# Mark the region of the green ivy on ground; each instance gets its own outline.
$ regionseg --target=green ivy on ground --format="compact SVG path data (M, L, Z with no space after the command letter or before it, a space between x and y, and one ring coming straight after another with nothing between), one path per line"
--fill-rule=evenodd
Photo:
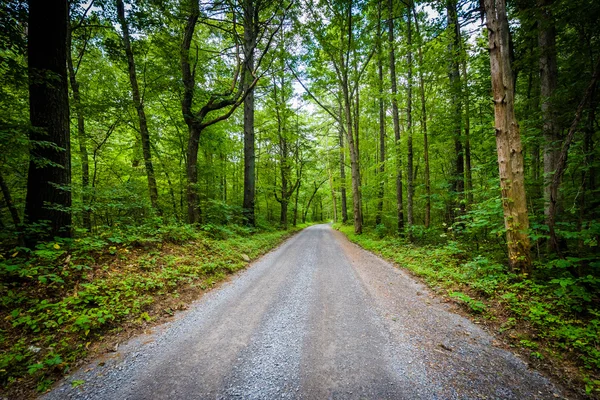
M481 317L496 322L499 333L505 334L515 345L527 350L532 357L540 359L548 357L565 361L571 359L579 368L580 378L588 395L600 395L600 279L590 274L576 277L570 272L581 260L572 258L552 260L535 265L536 275L527 278L511 273L506 266L485 255L468 249L466 245L453 240L432 244L414 244L406 239L387 235L380 228L358 235L354 234L352 227L335 224L335 228L340 230L353 242L407 269L424 280L427 285L463 304L468 311ZM596 260L587 264L594 268L600 267Z
M68 372L74 362L86 356L90 344L97 342L107 333L119 331L125 323L143 324L154 319L152 305L161 304L164 298L178 298L180 291L191 288L207 289L230 274L245 267L250 259L254 259L276 246L300 227L286 231L265 229L258 231L235 225L222 226L207 224L200 231L189 225L162 226L157 223L122 230L112 229L95 236L85 236L72 240L58 240L41 244L34 250L15 248L0 258L0 382L5 389L11 390L16 385L34 382L40 392L49 388L57 377ZM172 314L174 309L159 309L158 312Z

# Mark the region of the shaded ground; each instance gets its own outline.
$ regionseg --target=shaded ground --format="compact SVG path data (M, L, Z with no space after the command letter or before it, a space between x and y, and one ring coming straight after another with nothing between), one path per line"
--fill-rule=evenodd
M178 320L163 326L150 335L139 337L120 347L118 352L81 369L44 398L117 399L243 398L248 399L295 398L464 399L468 398L539 399L562 397L556 387L514 355L493 345L493 338L470 321L454 313L406 274L388 263L348 242L346 238L326 225L317 225L305 230L262 258L232 281L205 296Z

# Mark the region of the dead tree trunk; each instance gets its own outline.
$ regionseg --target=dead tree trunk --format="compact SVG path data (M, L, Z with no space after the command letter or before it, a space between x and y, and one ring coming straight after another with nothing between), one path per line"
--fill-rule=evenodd
M524 178L523 158L519 126L514 113L514 94L513 79L510 61L508 23L505 5L505 0L484 0L487 23L490 58L493 98L495 111L495 121L496 139L503 210L507 240L509 263L513 269L526 274L530 274L532 269L530 250L530 240L527 233L529 226Z

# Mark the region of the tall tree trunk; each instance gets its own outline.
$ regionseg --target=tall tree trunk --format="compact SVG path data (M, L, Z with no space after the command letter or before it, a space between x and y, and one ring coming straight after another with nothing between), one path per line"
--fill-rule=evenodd
M514 113L514 94L512 70L510 64L508 23L505 5L505 0L484 0L487 23L493 96L495 112L495 127L502 200L505 226L507 233L507 242L509 262L512 268L523 273L531 274L532 268L530 252L530 240L527 233L529 226L524 178L524 167L519 126Z
M30 118L31 126L29 137L31 141L25 212L25 220L27 224L36 224L48 220L49 236L72 237L71 187L70 138L67 65L67 40L68 4L66 0L29 0L28 38L28 63ZM39 234L32 234L26 240L28 246L34 246L43 237ZM40 142L50 143L54 146L40 145Z
M378 225L382 223L383 203L384 198L385 182L385 113L383 87L383 63L382 40L382 29L381 25L382 13L382 0L378 0L377 48L378 87L379 117L379 168L377 172L379 183L379 187L376 219L374 224Z
M389 55L390 71L391 89L392 95L391 99L392 105L392 113L395 143L396 167L397 174L396 181L397 215L397 226L398 232L403 232L404 228L403 196L402 189L402 173L401 152L400 139L401 141L398 104L397 95L397 82L395 64L395 49L393 8L394 4L393 0L388 0L388 29Z
M254 51L256 44L256 23L257 17L255 11L253 0L244 0L244 31L243 44L245 60L244 62L245 74L244 90L247 94L244 100L244 195L243 203L244 215L247 224L251 226L255 226L255 187L256 183L255 174L255 143L254 120L254 90L250 88L251 83L253 79L254 67Z
M346 133L350 155L353 207L354 232L358 235L362 233L361 182L359 152L358 145L355 140L354 133L352 106L352 99L350 91L349 70L349 64L350 50L352 47L353 29L352 6L352 0L347 6L347 30L344 34L347 39L347 50L346 55L341 51L340 63L341 75L341 81L346 127Z
M126 53L130 83L132 90L132 94L133 102L137 112L139 123L141 141L151 203L153 209L159 214L161 213L158 203L158 194L156 181L151 154L150 139L144 107L140 94L133 52L131 46L128 24L125 18L124 5L122 0L116 0L118 17L121 27L123 35L123 45Z
M415 9L413 6L413 13L415 25L415 29L417 34L418 40L419 74L419 86L421 106L421 123L423 135L424 157L425 168L424 174L426 198L425 201L425 227L429 229L431 221L431 192L430 175L429 152L427 126L427 116L425 92L424 79L423 72L424 64L422 46L422 37L419 28L418 17Z
M345 161L344 138L343 127L341 121L343 121L343 114L342 109L340 104L340 109L339 113L340 117L339 138L340 148L340 181L341 201L342 223L346 223L348 220L347 203L346 184Z
M538 7L539 16L538 25L538 43L540 54L539 64L540 68L540 87L542 126L542 132L544 140L543 154L544 172L544 212L547 224L549 224L551 200L551 189L553 177L557 167L561 142L560 129L554 97L557 85L558 77L556 43L556 30L552 10L553 0L538 0Z
M81 161L82 189L83 227L89 231L92 229L91 216L91 209L89 187L89 157L87 149L87 136L85 130L85 123L83 110L81 100L80 92L72 57L72 37L71 24L70 19L67 25L67 65L69 78L73 95L73 100L77 121L77 138L79 145L79 150Z
M451 29L452 40L449 46L450 62L448 75L449 75L451 94L452 127L455 152L455 160L454 170L451 179L451 186L453 194L455 197L455 203L451 205L451 211L450 216L454 221L458 215L464 214L465 209L464 202L464 158L462 142L462 93L460 73L461 39L460 28L458 18L456 0L447 0L446 5L448 16L448 24Z
M346 133L350 155L351 171L353 206L354 231L358 234L362 233L362 223L360 181L360 172L358 156L353 133L353 125L351 109L351 100L349 92L349 83L346 69L343 73L342 90L344 98L346 125Z
M413 208L414 186L413 163L413 150L412 97L413 64L412 55L412 38L411 15L412 1L409 0L407 24L407 222L410 229L414 224Z

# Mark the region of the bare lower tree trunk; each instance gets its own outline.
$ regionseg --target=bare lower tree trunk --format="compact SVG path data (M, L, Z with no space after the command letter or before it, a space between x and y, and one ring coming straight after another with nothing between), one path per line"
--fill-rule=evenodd
M396 181L397 215L397 226L398 232L404 232L404 226L403 198L402 187L402 171L400 138L400 127L397 94L397 82L395 64L395 49L393 7L394 3L393 0L388 0L388 32L390 72L391 88L392 96L391 100L392 104L392 113L394 132L395 143L396 165L397 174Z
M91 208L89 192L89 157L87 149L87 136L85 130L85 122L80 93L79 84L76 78L76 74L71 53L72 49L72 39L71 24L69 20L67 27L67 63L69 78L73 95L73 100L77 121L77 138L79 145L79 150L81 161L82 187L83 227L89 231L92 229L91 216Z
M345 161L344 138L343 128L340 123L339 139L340 147L340 181L341 201L342 223L346 223L348 220L347 203L346 184ZM343 114L340 106L340 121L343 121Z
M333 176L329 163L328 164L328 173L330 188L332 201L333 215L333 223L337 223L338 219L337 214L337 201L334 184L333 183Z
M27 224L36 224L48 220L49 236L72 237L71 192L71 165L69 113L67 63L67 40L68 4L66 0L29 0L28 42L28 65L30 118L31 126L29 137L31 141L25 212L25 220ZM30 235L26 239L27 245L33 247L39 240L44 239L39 233ZM40 142L50 143L54 146L40 145Z
M351 109L351 100L349 92L349 84L346 70L343 74L342 90L344 99L346 124L346 133L350 156L353 205L354 232L358 234L362 233L362 219L360 181L360 172L358 156L353 131L353 125Z
M123 43L127 58L129 74L129 78L132 90L132 97L138 116L143 155L147 177L150 197L152 207L156 212L160 214L160 210L158 204L158 194L156 181L151 154L150 139L144 105L140 95L134 58L131 46L129 30L128 24L125 18L124 5L122 0L116 0L117 6L118 17L121 27L123 35Z
M495 112L495 127L502 200L507 241L509 262L512 268L523 273L530 274L532 270L530 251L530 240L527 233L529 226L524 178L523 158L519 126L514 113L514 98L513 77L510 62L508 23L506 12L505 0L484 0L487 23L493 96Z

